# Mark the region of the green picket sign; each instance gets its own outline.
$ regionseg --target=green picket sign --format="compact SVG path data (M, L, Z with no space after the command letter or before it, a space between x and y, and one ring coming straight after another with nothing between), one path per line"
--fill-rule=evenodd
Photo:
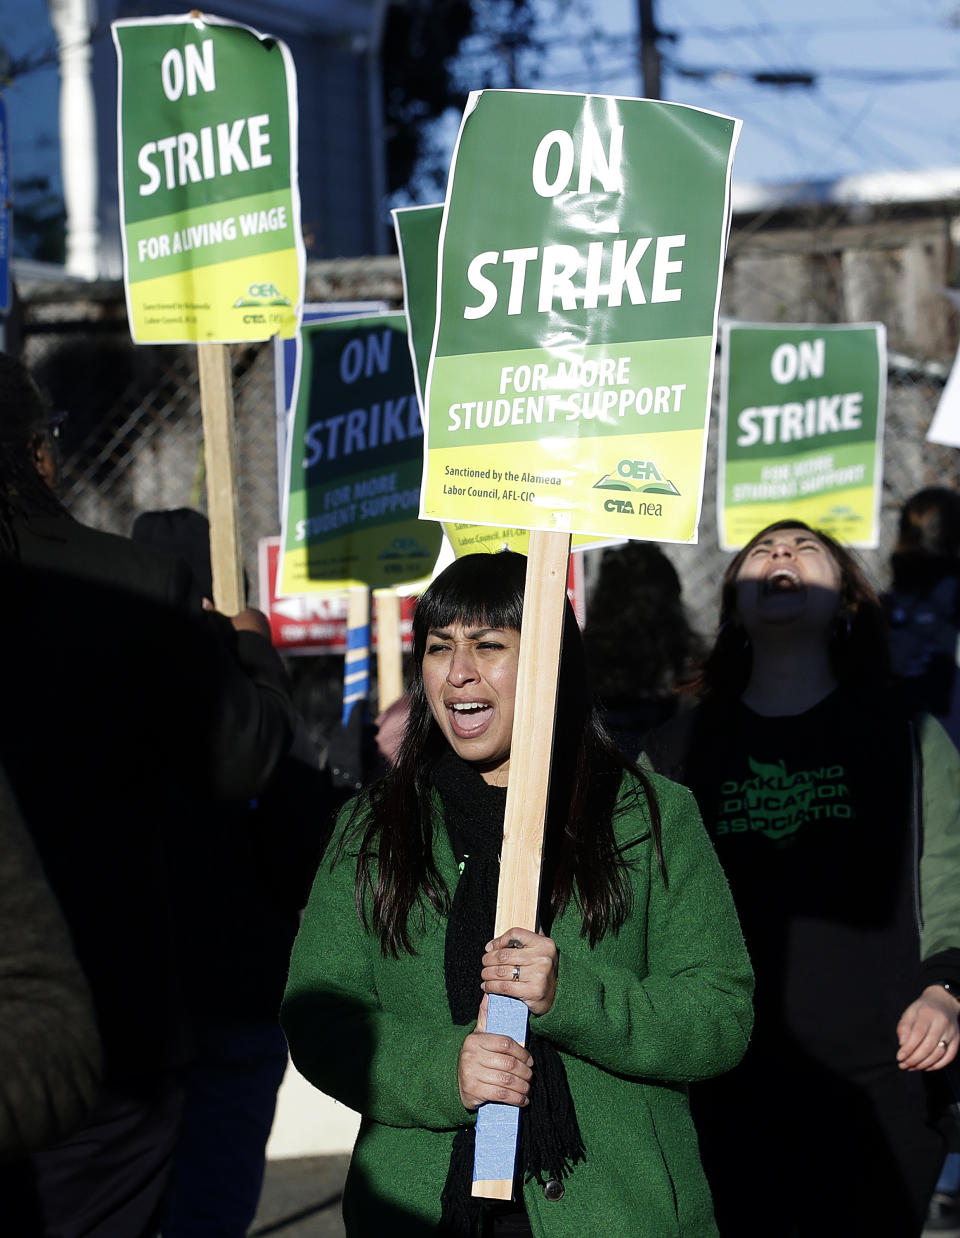
M481 91L470 95L455 151L441 225L438 312L428 370L426 397L428 452L421 514L448 521L669 541L694 541L699 516L721 270L729 219L731 162L741 122L681 105L611 97L520 91Z
M394 220L402 273L409 342L418 399L421 409L436 321L437 269L440 232L443 209L442 204L393 209ZM483 551L512 550L526 555L529 551L529 529L448 522L442 527L456 556ZM578 535L573 538L572 549L576 550L613 544L615 539Z
M769 522L797 517L853 546L865 548L878 546L886 375L885 327L881 324L835 325L769 325L729 323L723 326L721 376L721 453L717 492L719 540L723 550L738 549Z
M125 284L131 333L136 342L239 341L294 336L300 316L305 262L297 181L297 100L294 64L284 43L246 27L204 14L113 21L111 27L119 61L118 153Z
M438 251L443 211L442 204L392 209L401 268L410 352L413 364L418 402L423 409L430 354L436 323L437 273Z
M434 567L442 538L439 524L418 519L422 461L422 424L416 399L403 314L370 314L303 325L298 385L288 442L278 595L341 591L352 586L393 587L426 584Z

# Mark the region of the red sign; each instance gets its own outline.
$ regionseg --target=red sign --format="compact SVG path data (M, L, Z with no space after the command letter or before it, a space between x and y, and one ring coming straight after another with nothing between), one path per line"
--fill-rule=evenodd
M567 593L579 625L582 630L585 623L585 607L584 562L582 553L572 553L569 558L567 589Z
M277 598L276 583L280 537L261 538L258 545L259 585L259 606L269 620L274 647L287 654L345 654L348 600L346 593L314 593ZM568 572L568 594L581 627L584 622L584 578L582 553L571 554ZM402 647L405 653L412 649L412 620L417 598L404 596L401 600ZM372 599L373 634L371 647L376 648L376 594Z
M274 647L286 654L344 654L346 650L348 598L345 593L314 593L277 598L276 581L280 541L279 537L260 538L258 549L260 608L268 618ZM401 600L402 649L407 652L412 648L412 619L416 598L404 596ZM377 601L375 593L372 602L372 648L377 648L376 619Z

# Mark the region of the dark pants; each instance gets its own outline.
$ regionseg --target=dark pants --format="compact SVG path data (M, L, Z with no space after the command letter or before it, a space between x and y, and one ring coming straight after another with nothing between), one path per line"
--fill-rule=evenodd
M6 1169L0 1179L0 1230L17 1238L156 1238L172 1165L182 1100L179 1084L171 1074L104 1089L98 1105L83 1128L69 1138Z
M172 1185L162 1229L163 1238L244 1238L254 1219L263 1183L265 1149L272 1125L277 1094L287 1063L287 1043L276 1020L255 1022L209 1016L195 1020L197 1056L185 1073L185 1101Z
M928 1202L943 1161L947 1140L931 1119L923 1077L887 1068L855 1083L823 1070L790 1068L784 1063L778 1071L747 1072L739 1069L721 1079L692 1088L693 1111L705 1170L713 1193L718 1227L723 1238L868 1238L920 1238Z

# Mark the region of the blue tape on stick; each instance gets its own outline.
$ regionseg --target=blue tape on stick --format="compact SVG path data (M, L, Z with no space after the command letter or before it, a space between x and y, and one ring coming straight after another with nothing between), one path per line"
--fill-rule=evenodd
M356 627L348 628L346 636L346 646L348 653L358 649L366 650L369 646L370 642L370 633L371 629L369 624L363 624Z
M479 1108L477 1119L473 1181L512 1180L514 1176L520 1115L521 1110L515 1106L489 1102ZM488 1001L486 1031L508 1035L520 1044L525 1044L527 1035L528 1007L518 999L490 994Z
M348 628L346 636L346 649L344 673L344 693L341 720L342 727L347 725L353 708L359 701L365 700L369 693L370 667L369 649L370 639L370 624L367 623Z

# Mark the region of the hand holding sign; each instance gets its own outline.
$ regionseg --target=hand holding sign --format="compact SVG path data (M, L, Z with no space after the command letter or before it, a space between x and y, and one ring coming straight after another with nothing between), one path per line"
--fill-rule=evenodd
M215 600L220 609L232 614L243 607L242 563L236 508L236 448L230 360L223 342L293 335L299 322L305 265L296 177L296 82L287 47L244 26L194 14L190 16L113 22L111 27L119 61L118 154L125 287L131 335L136 342L197 342Z
M563 592L570 533L694 541L699 510L720 275L728 221L730 165L739 125L731 119L673 105L611 98L494 91L471 94L458 139L440 231L438 311L426 382L427 454L421 513L444 521L531 529L515 728L527 740L512 759L504 828L497 934L515 926L536 930L541 837L548 788L555 689ZM518 1108L486 1104L478 1115L474 1194L506 1199L511 1196ZM527 1010L523 1003L498 993L489 999L486 1025L522 1044Z

